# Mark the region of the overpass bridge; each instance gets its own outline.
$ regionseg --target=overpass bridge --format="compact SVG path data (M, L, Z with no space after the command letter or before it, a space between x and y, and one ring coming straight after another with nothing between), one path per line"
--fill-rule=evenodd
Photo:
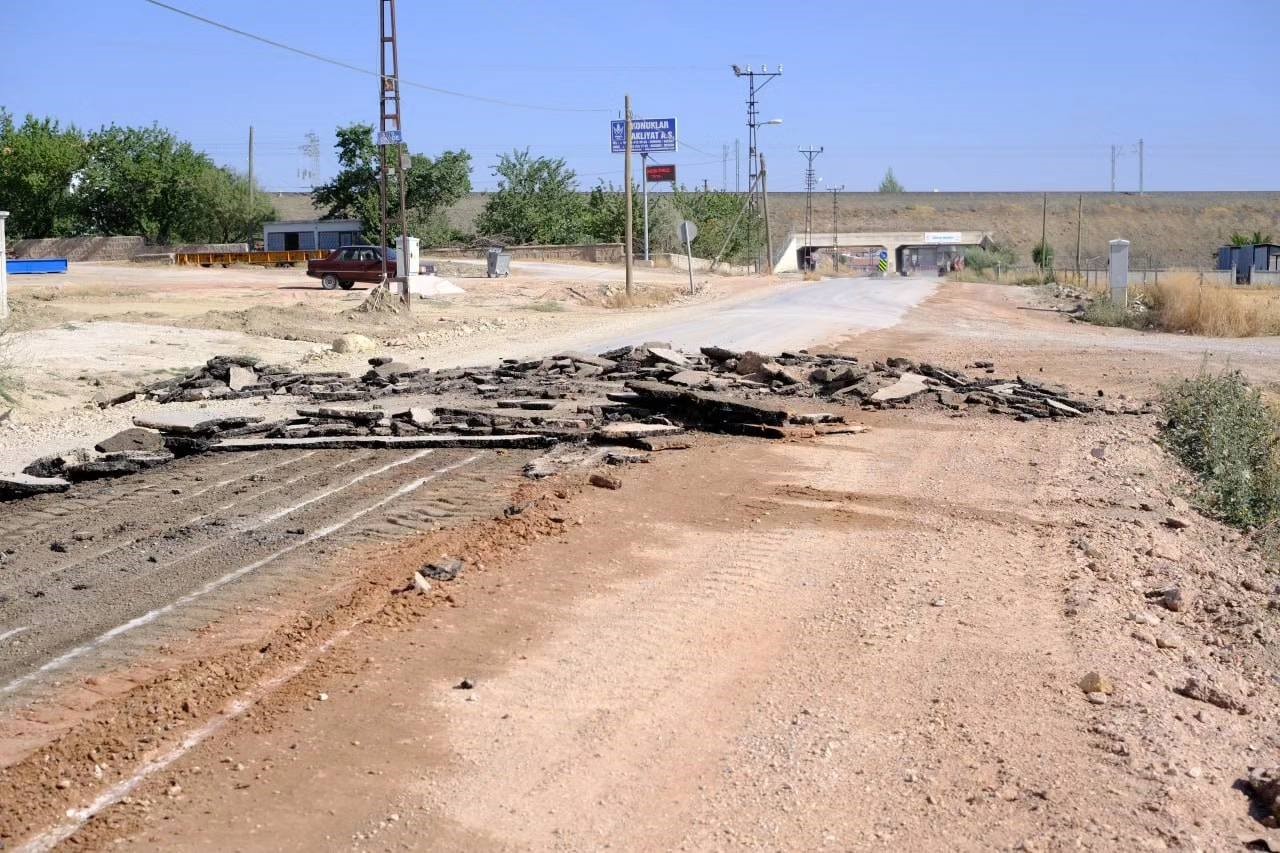
M830 249L837 246L842 250L882 248L888 251L888 272L895 272L914 263L918 268L930 271L936 268L938 260L957 254L967 247L981 246L989 243L992 237L988 231L959 231L813 232L807 241L804 232L791 234L775 258L774 272L801 272L812 251L820 249Z

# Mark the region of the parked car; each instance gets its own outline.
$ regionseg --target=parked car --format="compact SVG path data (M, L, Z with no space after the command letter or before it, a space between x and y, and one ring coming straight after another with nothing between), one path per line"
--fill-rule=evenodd
M336 249L323 259L308 261L307 276L320 279L324 289L350 289L356 282L376 284L382 280L382 250L376 246L354 245ZM393 278L396 274L396 251L387 249L387 275Z

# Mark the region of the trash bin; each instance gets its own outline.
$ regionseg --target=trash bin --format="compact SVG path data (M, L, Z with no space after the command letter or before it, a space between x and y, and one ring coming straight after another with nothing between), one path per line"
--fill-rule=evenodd
M510 272L511 255L502 251L499 247L491 247L487 253L487 277L491 278L501 276L508 276Z

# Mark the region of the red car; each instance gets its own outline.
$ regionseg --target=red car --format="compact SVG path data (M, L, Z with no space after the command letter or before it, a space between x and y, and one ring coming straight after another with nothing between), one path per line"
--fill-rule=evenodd
M308 261L307 276L321 279L322 287L329 290L340 288L349 289L357 282L376 284L382 280L382 250L375 246L355 245L336 249L323 259ZM387 250L387 277L396 276L396 254L394 250Z

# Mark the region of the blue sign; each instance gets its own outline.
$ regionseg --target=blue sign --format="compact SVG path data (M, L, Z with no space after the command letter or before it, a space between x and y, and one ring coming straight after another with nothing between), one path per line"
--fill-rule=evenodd
M632 118L632 145L633 153L640 154L677 151L676 118L654 119L636 119ZM626 153L625 120L616 120L611 122L611 153Z
M380 146L393 145L398 145L402 143L402 135L400 130L392 130L390 131L378 131L376 138L376 144Z
M881 249L878 253L878 260L887 260L889 256L887 250Z

